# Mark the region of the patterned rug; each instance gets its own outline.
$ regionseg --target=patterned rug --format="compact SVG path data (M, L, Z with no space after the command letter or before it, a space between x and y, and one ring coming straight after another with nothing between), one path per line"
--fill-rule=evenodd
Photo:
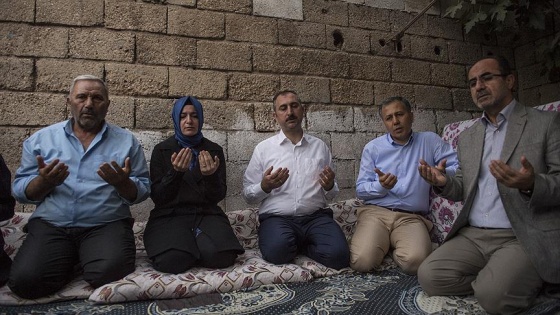
M289 315L304 314L410 314L486 314L472 297L426 297L418 285L416 277L403 274L396 269L391 269L371 274L345 274L317 279L308 283L299 283L267 285L247 290L221 294L207 294L185 299L171 300L144 301L106 305L94 304L85 300L77 300L39 305L11 307L0 306L0 314L105 314L109 315L140 314L250 314L270 315L283 314ZM538 304L525 313L531 315L560 314L560 299L539 298Z

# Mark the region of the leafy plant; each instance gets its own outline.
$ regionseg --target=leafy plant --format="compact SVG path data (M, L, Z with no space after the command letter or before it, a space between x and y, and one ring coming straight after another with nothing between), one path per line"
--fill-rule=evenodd
M497 32L503 32L519 34L523 30L531 29L538 31L544 31L550 23L546 24L547 18L553 17L560 21L560 13L554 6L553 1L539 0L457 0L455 4L449 5L446 10L445 15L455 18L460 18L463 22L465 32L469 33L475 26L479 25L486 28L488 33ZM560 81L560 32L557 32L550 42L542 44L544 46L537 50L543 54L543 60L542 64L543 68L541 75L548 75L548 79L553 82Z

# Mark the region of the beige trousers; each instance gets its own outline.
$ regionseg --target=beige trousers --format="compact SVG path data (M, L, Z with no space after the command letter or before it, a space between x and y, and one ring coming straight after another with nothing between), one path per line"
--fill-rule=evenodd
M351 268L361 272L367 272L380 266L386 254L393 248L392 256L396 264L407 274L416 274L418 268L421 263L432 251L432 246L429 233L433 226L432 222L420 215L409 213L396 212L374 205L366 205L357 209L357 221L355 231L350 242Z
M428 295L465 295L474 294L481 306L490 314L517 314L529 307L541 289L543 282L511 229L483 229L471 227L465 227L460 230L456 236L446 242L432 253L421 265L418 271L419 284Z

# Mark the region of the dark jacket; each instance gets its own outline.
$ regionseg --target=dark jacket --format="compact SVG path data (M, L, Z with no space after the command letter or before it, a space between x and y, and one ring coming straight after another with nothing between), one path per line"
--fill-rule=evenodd
M3 221L9 219L14 215L15 201L11 194L11 175L10 171L7 167L4 160L0 154L0 221ZM4 242L1 232L0 235L0 251L3 251Z
M145 245L149 256L154 256L168 249L178 249L188 251L198 256L198 249L194 238L185 236L185 233L195 233L202 220L206 221L204 232L207 237L211 238L218 251L235 250L239 252L244 251L234 234L226 215L217 203L225 198L227 189L226 180L226 164L223 149L217 144L205 138L195 149L208 151L212 157L217 156L220 160L220 164L215 173L209 176L202 176L198 162L193 169L183 173L174 170L171 163L171 157L174 152L178 152L182 149L173 136L155 146L150 163L150 174L152 182L151 198L155 204L155 208L151 212L144 236ZM161 233L162 229L166 229L166 233Z
M178 152L181 148L173 136L155 146L150 163L150 175L152 182L151 189L151 197L155 206L150 215L151 217L171 214L175 209L175 213L202 214L218 214L224 211L216 204L225 198L227 189L226 180L226 163L222 148L217 144L203 137L202 143L195 149L208 151L212 157L219 156L220 164L216 172L210 176L202 176L198 162L192 171L181 173L174 170L171 163L171 156L174 152Z

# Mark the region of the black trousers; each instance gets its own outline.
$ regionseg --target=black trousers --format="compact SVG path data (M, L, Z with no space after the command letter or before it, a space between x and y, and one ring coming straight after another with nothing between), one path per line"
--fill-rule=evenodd
M84 280L94 287L98 287L109 282L117 280L132 272L135 267L135 248L134 235L132 229L132 220L123 220L89 228L71 228L57 227L41 219L33 219L27 223L28 234L21 247L15 256L8 283L9 288L20 297L30 299L36 299L56 292L73 279L76 265L82 269Z
M0 250L0 287L4 286L8 280L10 269L11 269L12 261L5 251L1 247Z
M182 273L195 266L200 266L210 268L223 268L233 265L237 256L243 253L244 249L239 243L226 216L218 214L214 215L173 215L150 218L144 233L144 244L148 255L151 259L155 270L167 273Z

